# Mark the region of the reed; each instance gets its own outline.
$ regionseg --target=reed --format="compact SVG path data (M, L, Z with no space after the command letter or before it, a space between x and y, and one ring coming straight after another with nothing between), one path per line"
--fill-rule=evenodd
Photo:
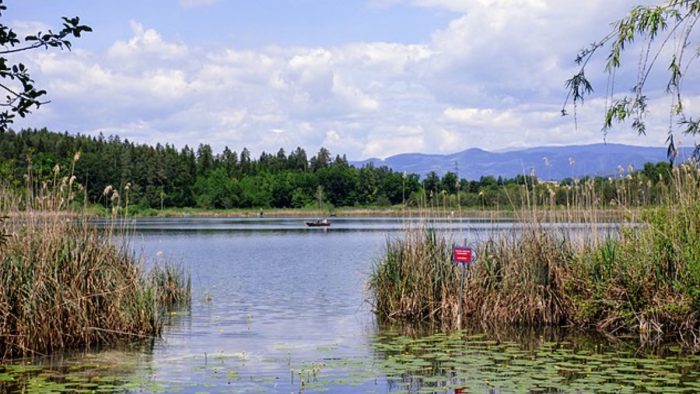
M595 247L585 248L579 253L578 264L571 266L571 320L582 326L588 326L609 334L633 334L643 342L656 342L668 339L677 340L694 349L700 349L700 243L700 174L695 166L686 164L672 169L672 181L665 192L663 204L643 210L636 219L639 225L632 227L622 227L614 237L609 237Z
M387 240L385 257L374 269L368 284L374 293L375 307L380 315L390 318L402 318L416 320L434 319L443 320L453 307L459 284L459 280L454 268L450 261L450 251L448 241L429 228L414 228L406 232L404 240Z
M627 204L637 185L618 181L616 185L617 226L607 233L598 224L609 217L599 217L602 202L592 182L575 183L568 192L570 197L564 207L536 195L525 185L520 196L522 208L518 213L517 227L505 232L493 232L476 245L478 260L471 268L464 287L460 287L461 268L451 264L451 249L461 234L434 231L428 218L420 228L407 228L402 238L388 241L383 258L375 265L368 284L379 320L428 321L449 327L479 324L529 327L566 326L594 330L613 337L633 337L646 344L664 341L676 341L696 350L700 348L700 174L695 165L683 165L672 170L660 204L641 209L635 204ZM440 210L432 210L432 216L439 215Z
M35 182L28 176L26 194L20 197L5 191L0 192L2 215L8 217L2 223L2 233L7 235L0 247L0 359L22 356L44 355L62 349L88 348L123 341L157 337L161 332L167 311L173 307L189 304L190 293L189 280L183 271L170 266L156 267L149 274L144 268L144 262L134 256L123 241L116 241L117 230L98 230L81 210L70 209L71 203L78 185L72 177L59 177L57 168L52 180Z

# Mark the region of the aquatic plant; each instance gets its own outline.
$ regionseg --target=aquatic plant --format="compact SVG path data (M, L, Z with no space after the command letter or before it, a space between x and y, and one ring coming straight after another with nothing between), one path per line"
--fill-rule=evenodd
M459 284L460 269L452 265L450 254L456 235L432 231L429 218L421 229L407 228L402 238L388 241L383 258L375 265L368 287L379 319L401 319L415 321L429 321L452 327L466 324L537 326L569 326L598 331L614 337L631 336L646 344L669 340L679 341L692 349L700 349L700 202L700 173L695 165L686 164L672 170L659 205L639 210L627 204L635 192L636 183L617 183L616 198L618 225L612 232L604 233L599 229L601 199L592 181L573 183L564 208L554 201L545 204L525 185L521 190L522 207L515 226L506 232L495 232L477 244L478 262L472 266L463 289Z
M151 270L148 277L156 290L156 299L158 304L170 307L189 307L191 303L191 279L181 266L167 262L162 265L155 265Z
M0 207L11 207L1 213L9 218L3 222L4 231L8 236L0 248L0 359L22 355L26 356L41 355L61 349L89 347L126 340L152 338L160 334L167 309L177 305L188 305L190 296L189 279L182 271L170 266L156 268L149 274L145 272L143 262L130 253L124 241L117 241L118 227L100 231L81 210L70 208L79 187L73 175L61 177L58 165L49 180L36 180L30 172L25 179L27 184L24 196L20 199L10 193L0 193L5 198L12 198L14 202L2 201Z
M581 325L595 326L599 331L637 335L642 342L653 342L671 338L679 340L693 349L700 348L700 267L700 175L694 165L685 164L672 170L672 182L665 194L664 203L644 210L635 219L639 226L622 228L614 237L608 238L595 247L583 249L579 254L579 264L572 265L570 282L572 294L572 320Z
M374 291L375 307L380 315L393 318L446 320L446 316L453 314L455 298L458 293L459 279L455 268L450 262L449 240L428 228L415 228L406 232L404 239L387 241L385 258L374 269L369 281L369 286Z

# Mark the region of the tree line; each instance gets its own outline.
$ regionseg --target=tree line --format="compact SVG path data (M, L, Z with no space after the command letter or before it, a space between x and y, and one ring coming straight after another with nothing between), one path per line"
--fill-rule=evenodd
M111 203L105 189L118 191L122 196L128 190L130 204L144 208L171 208L194 207L209 209L254 208L293 208L316 207L319 194L325 204L336 207L405 205L421 207L425 205L514 208L521 206L523 190L531 191L537 201L567 204L572 197L575 185L589 183L597 190L601 205L608 205L620 200L620 182L626 182L627 189L633 186L639 190L624 197L632 204L651 204L657 202L672 169L667 163L647 164L642 171L624 171L613 179L601 177L563 180L557 183L540 181L534 176L519 175L512 178L484 176L477 180L460 179L453 171L440 176L432 171L422 179L416 174L400 173L385 166L377 167L369 164L359 168L349 164L345 156L335 155L323 148L310 158L302 147L287 153L283 148L274 153L263 152L255 159L246 147L238 151L226 147L216 155L209 144L200 144L196 149L186 146L179 150L169 144L154 146L134 143L116 136L92 136L50 132L45 129L27 129L17 132L11 130L0 134L0 180L9 188L21 190L30 182L53 181L55 168L74 168L73 173L84 187L81 201L107 206ZM71 163L77 151L81 159Z

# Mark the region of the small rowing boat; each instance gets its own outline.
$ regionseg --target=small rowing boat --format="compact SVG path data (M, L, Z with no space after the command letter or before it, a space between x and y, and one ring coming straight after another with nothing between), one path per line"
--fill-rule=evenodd
M306 226L311 227L327 227L331 225L330 221L326 219L316 219L318 220L310 221L305 221Z

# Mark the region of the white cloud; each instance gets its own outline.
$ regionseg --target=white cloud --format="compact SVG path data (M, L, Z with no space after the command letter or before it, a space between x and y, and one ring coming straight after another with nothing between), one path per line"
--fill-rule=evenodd
M217 3L218 0L179 0L180 5L185 8L192 8L210 6L216 3Z
M496 128L511 128L516 127L523 121L520 117L514 114L513 110L505 110L501 111L490 108L459 108L449 107L444 111L444 115L447 120L467 125L492 126Z
M374 111L380 108L379 102L366 94L359 89L351 85L344 82L340 76L334 74L333 79L332 92L347 102L353 108L365 111Z
M53 102L19 124L80 132L116 132L150 144L159 141L193 146L206 141L221 150L225 144L239 151L244 145L254 152L303 147L310 153L325 145L335 153L354 159L408 152L452 152L471 147L494 149L551 144L599 142L604 100L590 99L580 111L577 131L572 118L559 117L560 104L564 97L563 81L574 71L572 59L578 48L605 33L609 22L630 6L624 0L575 2L535 0L405 0L410 4L423 7L436 7L462 13L421 43L353 42L331 46L238 48L234 45L210 49L178 41L135 21L131 23L132 38L115 42L105 52L39 52L28 57L39 85L46 86ZM643 139L624 126L610 132L610 140L651 145L663 145L668 119L663 100L652 100L649 135ZM393 6L402 0L384 0L384 8ZM194 7L193 1L180 3Z
M171 43L164 41L159 33L153 29L145 29L142 24L132 20L130 23L133 34L132 38L127 41L118 41L112 45L108 52L109 56L120 61L141 59L147 56L162 60L167 59L179 59L187 55L188 51L186 45L177 43Z
M40 32L46 32L51 29L51 26L42 22L30 21L14 20L9 25L13 31L17 34L18 37L23 38L29 35L35 35Z

